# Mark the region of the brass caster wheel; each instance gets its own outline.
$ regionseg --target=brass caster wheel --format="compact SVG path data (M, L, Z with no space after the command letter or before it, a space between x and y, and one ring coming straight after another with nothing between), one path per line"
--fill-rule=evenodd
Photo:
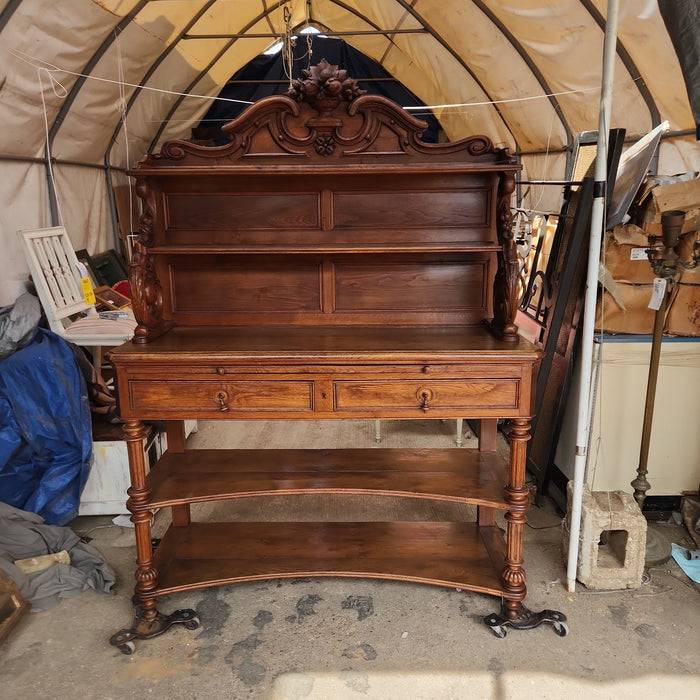
M119 648L122 653L129 655L134 654L135 648L133 640L138 639L150 639L162 634L175 624L182 624L187 630L194 630L199 627L200 621L193 609L185 609L176 611L167 617L158 612L155 617L149 620L144 617L142 608L137 604L134 613L134 623L131 629L123 629L111 637L110 644Z

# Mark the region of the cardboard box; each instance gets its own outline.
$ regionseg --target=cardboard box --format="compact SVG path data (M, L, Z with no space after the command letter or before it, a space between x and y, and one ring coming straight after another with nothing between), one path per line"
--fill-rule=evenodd
M597 305L595 324L596 330L612 333L651 334L654 326L655 311L647 307L651 299L655 274L648 259L632 259L632 250L649 248L649 236L644 230L632 224L616 227L605 235L603 264L607 272L603 294ZM700 266L694 270L682 272L675 291L668 304L664 327L664 332L669 335L700 337ZM692 260L693 249L699 234L694 231L682 236L676 249L681 259L688 262Z
M678 285L677 292L666 315L665 330L669 335L700 337L700 275L696 274L694 282L682 283Z
M621 283L616 284L615 296L606 290L597 305L595 323L596 330L615 334L619 333L645 335L652 335L656 312L648 307L653 288L651 283ZM668 305L664 325L664 334L674 336L700 337L700 283L679 283Z
M668 210L675 210L687 212L681 233L697 231L700 217L700 178L696 174L695 178L682 180L678 178L649 178L640 190L630 211L632 222L648 233L654 235L661 235L661 213Z

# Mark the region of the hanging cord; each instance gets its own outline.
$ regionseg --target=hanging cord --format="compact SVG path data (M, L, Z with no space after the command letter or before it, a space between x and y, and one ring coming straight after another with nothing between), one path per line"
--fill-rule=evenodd
M64 69L37 58L11 48L8 52L32 66L45 72L53 84L59 86L64 94L58 96L66 97L68 92L53 74L59 72L64 74L95 81L114 84L120 82L112 79L103 78ZM156 88L132 83L124 82L122 86L140 90L176 96L201 99L205 100L227 102L238 104L252 105L252 101L208 95L202 95L194 93L186 93Z
M542 181L546 180L549 166L549 159L552 135L554 126L554 121L555 111L552 109L550 117L550 122L548 130L546 147L545 151L543 172L542 173ZM545 187L541 186L539 197L532 207L533 210L538 210L544 196Z
M296 45L296 40L292 35L292 14L288 6L283 7L283 13L285 28L283 39L282 57L285 74L289 82L289 87L292 88L292 76L294 57L293 50Z
M306 38L307 50L306 57L308 57L307 66L308 70L311 66L311 61L313 53L313 34L309 31L306 34ZM311 7L311 0L306 0L305 7L305 28L309 30L312 29L310 23Z
M39 85L42 104L45 130L45 145L47 168L53 191L56 204L59 225L64 225L64 219L59 198L57 185L53 169L48 118L48 112L44 92L42 77L42 73L45 73L49 80L54 95L60 99L65 99L69 92L56 80L46 68L37 67L37 74Z
M402 109L409 111L444 109L453 109L465 107L486 106L519 102L527 102L540 99L548 99L552 97L590 92L599 92L600 88L596 87L594 88L585 88L574 90L564 91L533 96L489 101L462 103L454 103L434 105L414 106L406 106Z
M294 53L294 49L297 44L297 38L293 34L293 14L288 5L283 7L283 16L285 29L282 39L282 48L281 53L285 75L289 82L289 87L292 88L294 64L295 60ZM307 52L298 59L300 62L307 58L307 70L311 65L311 60L313 53L313 33L309 31L304 33L307 47ZM309 9L310 2L305 2L305 18L304 25L305 29L311 29Z
M115 33L115 39L117 54L117 59L119 94L119 98L117 102L117 110L120 114L120 119L123 131L125 144L125 161L128 167L131 162L129 148L129 136L127 124L127 116L128 106L126 97L123 64L123 60L119 33ZM136 237L133 216L133 189L131 183L127 177L128 195L128 233L126 237L127 253L128 259L130 260L133 247L134 238Z

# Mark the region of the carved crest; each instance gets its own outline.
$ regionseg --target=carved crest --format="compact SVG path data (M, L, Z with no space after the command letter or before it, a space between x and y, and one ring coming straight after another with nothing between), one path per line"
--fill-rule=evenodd
M293 80L292 85L285 95L298 102L307 102L323 115L327 115L342 101L349 102L367 92L359 88L356 80L347 76L347 71L341 69L336 65L329 64L325 58L316 65L301 71L303 78Z
M348 77L346 71L328 63L324 58L316 65L301 71L303 78L294 80L286 96L299 103L307 103L319 113L319 117L309 120L309 125L317 129L317 135L314 140L314 146L316 153L322 156L329 156L334 153L336 146L336 139L333 133L334 128L342 126L342 120L331 114L341 102L351 102L367 92L359 88L356 80Z
M263 97L235 119L221 127L230 140L228 144L212 147L179 140L166 142L159 153L147 155L136 167L141 170L167 168L176 161L184 166L243 162L268 161L272 156L291 163L296 160L309 164L340 161L350 157L359 163L357 156L367 159L363 162L403 162L407 160L442 159L446 162L462 162L466 154L476 162L491 162L508 165L516 163L505 149L496 149L487 136L472 136L452 142L428 143L421 140L427 124L409 113L396 103L383 96L368 94L358 87L358 80L348 77L347 71L322 59L318 64L302 70L302 78L295 79L286 94Z

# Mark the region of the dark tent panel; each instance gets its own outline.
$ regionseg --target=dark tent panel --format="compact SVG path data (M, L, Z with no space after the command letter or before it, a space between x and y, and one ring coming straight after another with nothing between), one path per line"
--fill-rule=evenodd
M262 54L235 73L219 95L220 99L215 102L193 132L195 138L213 139L219 146L228 140L221 134L220 127L238 116L247 105L263 97L286 92L290 83L282 50L270 55ZM331 64L341 66L349 75L358 80L359 87L368 93L387 97L404 106L417 107L425 105L378 64L342 40L308 34L298 37L293 48L292 78L301 78L301 70L317 63L324 58ZM412 110L411 114L427 122L428 127L423 135L423 141L437 143L441 129L437 120L427 108L424 112Z

